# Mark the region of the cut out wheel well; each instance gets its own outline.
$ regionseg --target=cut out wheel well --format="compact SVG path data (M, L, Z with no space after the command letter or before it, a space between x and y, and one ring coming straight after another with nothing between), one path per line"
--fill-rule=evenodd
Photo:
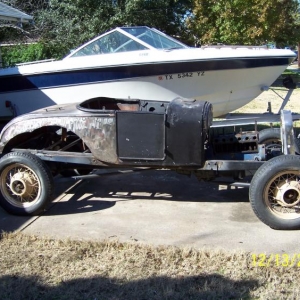
M73 131L69 131L65 128L57 126L45 126L37 129L31 132L25 132L15 136L7 143L3 151L3 154L10 152L13 149L19 149L46 150L76 152L90 152L86 145L83 142Z

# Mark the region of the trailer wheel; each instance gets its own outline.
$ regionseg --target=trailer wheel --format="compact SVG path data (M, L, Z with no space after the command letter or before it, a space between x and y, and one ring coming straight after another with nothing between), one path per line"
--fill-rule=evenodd
M264 129L259 132L259 143L262 144L270 145L271 144L277 144L281 145L281 139L280 128L267 128L269 129Z
M281 147L282 143L281 142L281 137L280 128L267 128L269 129L264 129L259 132L259 144L264 144L268 147ZM300 154L300 139L296 137L295 136L294 142L295 140L295 152L298 154Z
M256 172L251 181L249 192L249 199L254 212L260 220L273 229L284 230L300 229L300 157L293 155L282 155L272 159L263 164Z
M9 213L17 215L36 215L43 211L51 198L53 190L53 178L50 171L45 163L33 154L23 152L11 152L2 157L0 161L0 191L1 189L0 202L1 206Z

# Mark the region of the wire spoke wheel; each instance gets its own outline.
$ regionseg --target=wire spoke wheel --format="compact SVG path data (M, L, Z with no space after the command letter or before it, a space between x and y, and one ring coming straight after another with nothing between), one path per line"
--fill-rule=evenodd
M13 205L18 207L29 206L36 202L40 194L41 188L41 184L35 172L27 166L19 164L14 164L6 167L3 171L0 177L1 190L6 197L7 201Z
M249 190L249 197L252 208L254 212L260 220L269 226L274 229L287 230L291 230L300 229L300 157L297 155L280 155L280 156L273 158L266 162L257 170L252 179Z
M1 190L0 204L7 212L18 215L35 215L40 213L44 210L51 199L53 190L53 177L47 165L40 159L31 153L23 152L12 152L7 154L0 159L0 192Z
M265 193L264 197L266 204L272 212L282 218L287 219L291 219L298 218L300 213L300 181L299 172L295 171L294 172L289 171L285 172L282 172L278 174L270 180L265 189Z

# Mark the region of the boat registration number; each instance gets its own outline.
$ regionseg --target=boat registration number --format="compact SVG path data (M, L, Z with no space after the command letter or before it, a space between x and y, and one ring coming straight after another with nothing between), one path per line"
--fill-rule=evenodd
M196 72L186 72L174 74L169 74L161 76L158 77L159 80L164 80L162 79L169 80L178 79L189 78L203 76L205 75L205 71L198 71Z

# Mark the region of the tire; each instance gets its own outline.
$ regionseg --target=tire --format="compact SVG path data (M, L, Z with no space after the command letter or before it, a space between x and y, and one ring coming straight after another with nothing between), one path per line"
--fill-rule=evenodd
M291 230L300 229L300 157L295 155L281 155L266 162L257 170L252 179L249 191L249 198L253 211L262 222L274 229L283 230Z
M41 213L52 198L54 184L52 175L49 169L45 163L33 154L22 152L12 152L7 154L0 159L0 205L9 213L17 215L35 215Z
M268 128L270 129L265 129L260 131L259 134L259 143L262 144L270 145L271 144L277 144L281 145L281 139L280 128Z
M267 129L261 130L259 133L259 144L264 144L268 147L281 147L282 143L281 142L281 137L280 128L269 128ZM298 154L300 154L300 139L296 137L294 138L295 146L295 152Z

